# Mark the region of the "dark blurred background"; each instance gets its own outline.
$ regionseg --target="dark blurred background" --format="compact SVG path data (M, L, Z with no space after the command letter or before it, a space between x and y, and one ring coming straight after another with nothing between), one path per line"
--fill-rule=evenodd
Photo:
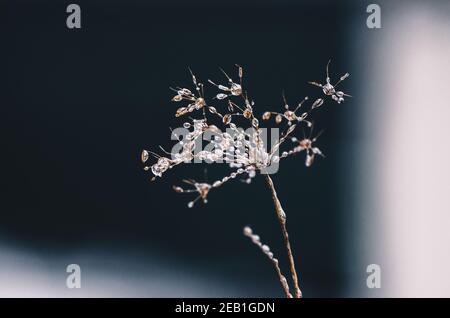
M216 277L236 289L238 296L282 296L275 272L265 257L241 234L243 226L250 225L274 251L287 271L284 247L269 190L260 176L249 186L237 181L211 193L207 206L199 203L191 210L186 205L193 196L177 195L170 187L184 177L203 178L202 169L189 165L172 170L161 180L152 184L139 161L140 150L171 145L169 126L176 127L183 123L172 115L178 106L170 101L169 86L190 86L189 66L200 80L223 80L219 66L236 76L235 62L244 67L246 87L255 100L257 111L281 110L283 89L292 105L306 96L319 96L321 91L307 84L308 80L324 81L326 62L332 57L331 72L338 77L349 70L351 34L344 31L353 12L341 4L329 1L300 2L288 1L273 2L147 1L78 1L82 11L82 28L70 30L65 26L67 1L9 1L1 7L2 51L2 117L3 153L1 238L4 244L26 247L42 255L52 254L67 259L67 263L77 263L77 258L69 255L88 249L112 254L126 259L132 256L145 263L162 260L180 276L189 274L194 269L197 276ZM338 296L343 282L341 263L341 220L343 212L339 208L339 190L346 180L338 180L337 166L348 118L355 108L353 100L340 106L330 102L315 115L316 129L326 129L318 144L327 156L309 169L305 168L303 155L286 160L273 178L289 218L288 224L306 296ZM211 283L200 295L209 296L209 290L221 289L220 283ZM208 173L211 180L222 176L223 169L218 174L212 166ZM232 297L236 295L218 291L217 295ZM206 93L213 94L217 89L207 87ZM105 261L105 269L113 265Z
M142 148L157 150L158 144L170 149L170 127L180 126L183 122L173 116L178 105L171 102L170 86L191 87L188 66L204 84L208 78L223 82L219 66L235 77L235 63L244 66L244 83L256 103L256 111L282 109L281 93L284 89L291 104L297 103L305 96L318 97L321 90L307 84L309 80L324 81L326 63L331 58L331 75L337 77L348 71L352 75L341 87L355 97L340 105L330 101L315 114L316 129L326 129L317 143L327 157L317 160L311 168L305 168L303 155L287 159L273 178L288 217L288 225L305 297L344 296L349 284L345 258L352 247L346 240L346 227L351 223L348 207L355 198L350 179L353 163L349 147L357 141L355 118L360 114L357 87L366 68L359 49L363 42L355 30L366 32L366 2L354 1L136 1L75 1L81 8L81 29L67 29L66 22L68 1L1 1L0 20L1 47L0 88L2 156L0 241L3 282L2 295L61 296L167 296L282 297L282 292L271 264L241 233L244 225L250 225L273 250L287 275L287 261L269 190L260 175L250 186L234 181L211 193L208 204L198 203L190 210L186 204L194 197L174 193L171 186L187 176L201 181L204 169L188 165L171 170L157 182L150 182L150 174L143 171L139 158ZM65 289L65 266L71 263L81 264L84 285L80 291ZM222 176L225 169L210 167L208 177L211 181ZM210 97L216 90L207 86L206 92Z

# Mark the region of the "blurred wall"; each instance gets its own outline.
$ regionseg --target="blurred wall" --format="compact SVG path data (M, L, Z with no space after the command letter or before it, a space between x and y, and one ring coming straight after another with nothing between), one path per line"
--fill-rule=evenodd
M349 265L353 260L362 270L368 264L375 263L381 265L382 287L379 291L366 288L364 280L355 280L353 286L354 295L401 297L450 297L450 255L449 251L450 235L450 181L450 150L447 138L450 134L448 119L450 115L450 92L449 88L450 60L450 3L446 1L432 1L424 3L407 1L381 2L382 14L382 30L360 30L354 49L362 54L355 59L359 63L361 78L360 86L364 96L359 127L361 135L354 149L358 162L354 190L358 195L358 202L355 206L355 223L348 241L357 242L352 255L348 260Z

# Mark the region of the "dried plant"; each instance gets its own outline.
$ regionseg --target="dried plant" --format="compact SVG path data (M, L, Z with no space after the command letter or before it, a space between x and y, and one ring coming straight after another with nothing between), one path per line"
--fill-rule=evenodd
M286 225L286 215L279 200L270 174L275 173L281 160L291 155L305 152L305 166L310 167L317 156L324 156L319 148L314 145L320 133L313 138L313 125L309 118L314 110L324 105L324 97L316 98L306 110L304 105L310 99L306 96L294 109L290 108L283 93L284 108L283 112L263 111L262 120L269 122L273 116L276 127L283 126L282 133L274 140L270 148L265 131L254 113L255 104L243 87L243 68L237 65L239 80L235 81L222 70L228 84L217 84L209 79L208 82L220 90L210 102L206 101L203 84L199 82L190 70L194 87L194 92L187 88L170 88L176 93L172 101L185 104L176 110L175 117L187 116L188 120L179 128L172 131L172 139L178 141L170 153L161 147L166 157L151 151L143 150L140 158L145 165L152 155L156 160L153 164L144 166L144 170L150 170L153 175L152 180L162 176L165 172L182 163L225 163L233 170L230 174L212 183L200 182L191 179L182 181L190 187L173 186L174 190L179 193L197 193L196 197L187 204L189 208L193 207L196 201L201 200L205 203L211 190L219 187L232 179L240 178L248 184L259 173L264 175L268 186L271 191L277 217L281 227L290 267L290 274L296 299L302 297L292 250ZM276 259L268 246L261 243L259 238L249 227L245 227L244 232L264 253L274 265L286 297L292 297L287 279L283 275ZM336 90L337 86L348 77L348 73L343 75L335 85L331 84L329 74L329 61L326 67L326 85L315 82L308 82L323 89L323 94L340 104L348 94ZM310 131L308 138L303 132L303 138L299 139L293 136L295 129L304 124ZM294 146L280 154L280 148L289 140ZM246 129L236 126L238 121L244 122ZM201 148L203 140L211 141L206 147ZM196 113L200 113L198 118L191 117ZM223 132L219 127L226 128Z

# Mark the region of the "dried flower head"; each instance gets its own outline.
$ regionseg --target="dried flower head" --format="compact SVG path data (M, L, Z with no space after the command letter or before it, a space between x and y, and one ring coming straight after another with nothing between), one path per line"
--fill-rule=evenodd
M310 167L317 156L323 156L322 151L314 145L320 134L312 138L313 125L309 118L314 110L324 105L324 99L319 97L309 104L309 97L304 97L295 108L290 108L283 92L284 109L280 111L262 111L262 120L266 123L270 123L273 116L277 131L281 131L278 138L270 143L266 140L265 128L260 127L260 123L255 114L255 103L249 96L243 85L243 67L236 65L238 69L238 81L233 80L225 71L221 70L228 84L217 84L211 80L207 81L219 90L211 101L207 102L204 93L204 85L198 81L194 74L190 71L193 84L193 90L181 87L171 88L176 94L171 101L181 104L175 112L175 117L187 118L180 128L171 131L177 142L170 153L161 147L165 156L146 150L141 151L141 159L145 170L151 170L153 180L162 176L169 170L180 164L203 162L225 163L232 169L230 173L211 183L205 182L198 182L192 179L182 181L190 187L185 188L176 185L172 188L178 193L196 193L196 197L188 203L188 207L193 207L196 201L201 200L205 203L211 190L221 186L230 180L238 178L247 183L251 182L258 172L266 176L266 180L271 190L278 218L282 229L289 258L291 273L296 297L301 297L301 293L286 228L286 216L279 201L272 181L269 175L277 171L280 161L288 156L302 152L306 153L305 166ZM250 228L246 227L243 232L267 255L274 265L279 275L280 281L287 297L291 297L286 278L282 275L278 265L278 260L274 257L268 246L261 243L258 236L254 234ZM325 85L315 82L309 82L322 88L323 93L340 104L348 95L334 88L348 77L348 73L344 74L336 84L331 85L328 70L330 61L327 65L327 76ZM311 130L310 135L299 140L294 135L295 129L303 126ZM294 143L294 147L279 154L282 147L288 139ZM209 141L208 145L202 149L202 140ZM152 156L156 160L150 165L146 165ZM200 114L194 119L194 114Z
M270 147L266 141L261 137L262 131L258 120L254 114L255 103L249 99L248 95L243 88L243 68L238 65L238 81L234 81L225 71L221 70L228 82L227 84L217 84L210 80L207 80L221 91L215 95L216 105L207 104L204 94L204 85L197 80L194 74L190 70L194 89L180 87L171 89L177 93L171 100L177 103L187 100L187 104L180 107L175 111L175 116L179 117L191 114L183 126L186 130L185 136L177 136L178 142L178 152L165 153L171 157L165 157L144 149L141 155L142 162L146 163L152 155L156 160L155 164L143 168L151 171L154 177L162 177L165 172L177 165L194 161L225 162L234 171L213 183L209 188L214 188L241 175L245 182L250 183L257 171L264 172L273 164L278 164L281 159L298 152L305 151L307 155L306 166L311 166L316 155L322 155L319 149L310 145L318 139L305 139L293 149L283 152L281 156L277 154L281 146L299 125L303 124L311 129L312 123L307 119L310 115L311 111L323 105L325 101L321 98L317 98L308 109L300 112L309 98L305 97L294 109L290 108L283 93L284 112L267 111L263 112L262 119L267 122L273 116L278 127L284 120L287 126L282 132L280 138ZM204 139L205 134L213 135L210 148L201 150L197 148L198 141ZM234 119L241 118L248 123L245 130L238 127ZM220 120L216 122L223 124L223 132L214 124L212 116ZM324 92L340 95L335 91L324 87ZM197 110L201 112L201 118L191 118ZM228 99L222 107L219 102ZM209 111L207 116L205 109ZM223 113L218 109L224 109Z

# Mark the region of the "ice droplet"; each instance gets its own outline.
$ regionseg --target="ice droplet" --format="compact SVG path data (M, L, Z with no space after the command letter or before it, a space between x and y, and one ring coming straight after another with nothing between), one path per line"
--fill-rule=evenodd
M311 109L314 109L320 107L322 104L323 106L324 100L321 98L317 98L319 99L316 99L312 105Z
M269 112L265 112L264 114L263 112L262 119L265 120L269 120L271 116L271 113Z
M176 114L175 116L178 117L185 114L186 111L186 107L181 107L177 109Z
M172 99L172 101L176 101L177 102L182 100L182 96L180 95L175 95Z
M249 236L251 236L253 233L252 229L248 226L247 226L245 227L244 227L243 231L244 235Z
M175 186L173 188L175 192L180 193L184 192L183 191L183 189L181 187Z
M188 208L192 208L194 206L194 202L192 201L191 201L187 204Z
M281 123L282 119L282 116L278 114L275 118L275 122L278 124Z
M226 98L228 96L226 94L220 93L216 95L216 98L220 100L222 100Z
M144 150L143 150L141 154L141 159L142 163L144 163L148 160L149 156L149 155L148 151Z
M349 77L350 74L349 73L345 73L340 79L342 81Z
M189 89L183 88L177 92L179 95L191 95L192 93Z
M291 126L290 126L287 132L287 134L289 134L293 132L295 130L296 126L295 124Z

